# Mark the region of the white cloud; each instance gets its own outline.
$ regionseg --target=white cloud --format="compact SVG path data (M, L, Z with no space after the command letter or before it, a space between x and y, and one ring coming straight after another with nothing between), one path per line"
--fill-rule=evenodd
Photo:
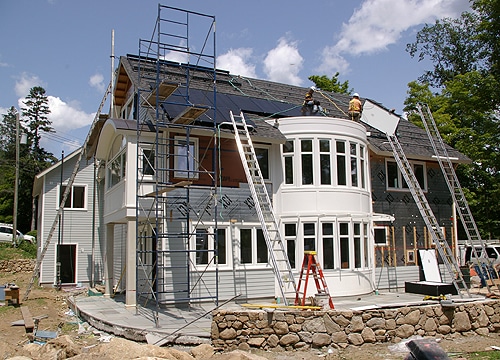
M97 90L102 93L105 91L104 78L102 74L97 73L97 74L92 75L89 80L89 85Z
M401 37L404 32L416 26L426 23L433 23L436 19L446 17L456 17L462 11L468 8L468 0L365 0L354 12L348 22L343 24L341 33L338 40L334 45L326 47L323 51L323 60L318 70L330 72L337 71L346 72L349 64L343 56L350 55L370 54L386 50L388 46L396 43Z
M269 80L279 82L296 85L302 85L302 80L298 75L298 74L302 68L304 59L299 53L297 43L295 42L290 42L284 38L280 38L276 47L268 52L264 60L264 70Z
M187 63L189 59L189 55L184 51L186 50L180 51L170 50L172 51L167 52L162 58L169 61L180 63ZM178 48L181 49L185 49L186 47L186 41L183 40L179 43Z
M76 108L65 102L58 97L48 96L48 103L51 112L48 117L52 122L52 126L57 130L64 132L80 128L91 124L95 114L88 114L83 111Z
M251 58L253 50L249 48L239 48L237 49L231 49L226 53L218 56L217 61L217 68L222 69L228 70L232 74L255 78L256 77L255 65L248 62L248 59Z
M25 98L29 93L31 88L37 86L45 87L44 83L41 81L39 77L35 75L31 75L24 72L25 73L22 73L20 78L16 81L15 85L15 89L14 89L17 96Z

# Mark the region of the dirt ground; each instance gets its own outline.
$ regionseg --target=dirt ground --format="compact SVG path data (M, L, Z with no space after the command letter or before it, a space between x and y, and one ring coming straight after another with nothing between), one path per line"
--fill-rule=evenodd
M21 302L32 274L0 274L0 284L14 283L20 287L21 305L28 307L33 317L40 317L38 329L54 332L58 331L59 336L57 340L62 339L66 342L71 342L71 346L64 344L56 345L60 348L72 348L72 351L67 350L63 358L88 359L126 359L139 358L134 351L123 351L122 347L144 349L151 346L143 344L136 344L123 339L112 339L111 343L102 341L103 337L97 333L83 329L77 318L72 315L65 299L72 293L51 288L41 288L34 286L26 302ZM260 358L279 360L287 360L334 359L351 360L403 359L408 351L404 343L394 344L366 344L360 347L354 347L350 346L344 349L312 349L305 351L282 352L250 351L234 353L208 353L196 356L196 360L209 359L213 360L236 359L256 359ZM12 323L23 319L19 305L7 304L0 307L0 359L6 359L16 356L25 356L32 359L54 359L54 353L43 351L44 346L30 344L31 334L26 333L24 326L13 326ZM437 343L450 357L468 359L472 353L480 351L496 351L491 346L500 346L500 334L485 336L458 337L454 339L443 339ZM192 354L193 348L176 348L186 354ZM170 357L160 357L157 353L156 358L184 359L177 354ZM186 359L194 358L186 355Z

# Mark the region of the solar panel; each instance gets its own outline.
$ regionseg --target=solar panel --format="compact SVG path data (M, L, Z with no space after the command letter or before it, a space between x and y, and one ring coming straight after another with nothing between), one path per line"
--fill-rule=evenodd
M238 115L241 111L259 115L263 117L275 116L279 117L292 116L301 116L300 106L273 100L263 99L239 95L233 95L222 93L217 93L215 101L215 116L217 124L226 123L230 123L230 111ZM212 91L197 89L190 89L188 94L183 94L181 90L177 89L169 98L162 102L162 108L168 115L172 119L180 117L188 106L195 106L198 108L205 108L209 111L204 112L196 121L202 123L213 124L214 110L214 97Z

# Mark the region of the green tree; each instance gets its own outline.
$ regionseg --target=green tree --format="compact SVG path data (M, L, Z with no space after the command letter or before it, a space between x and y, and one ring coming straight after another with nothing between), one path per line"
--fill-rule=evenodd
M413 57L418 55L419 60L429 57L435 68L424 73L417 81L409 83L408 97L405 102L405 111L412 111L417 102L424 102L429 105L441 134L446 142L468 156L473 162L469 165L462 165L457 168L457 173L476 221L484 238L500 238L500 211L498 205L500 198L500 134L498 130L499 120L499 98L500 92L498 66L500 27L500 0L475 0L472 6L475 11L463 13L459 19L445 19L424 27L417 35L416 42L407 46L408 53ZM409 120L421 125L419 117L410 114Z
M40 146L41 133L54 131L47 116L50 112L48 105L48 100L44 89L40 87L33 87L24 103L26 107L22 109L22 117L20 121L20 130L27 135L28 144L20 144L19 164L18 227L21 231L28 232L33 225L32 219L33 201L32 194L34 178L36 174L50 166L56 160L53 155ZM16 109L11 107L0 123L0 222L11 223L13 217L16 147Z
M330 79L325 75L320 76L316 75L309 76L308 79L315 83L315 86L321 89L321 90L343 94L350 94L352 89L349 90L349 84L348 80L341 83L338 78L340 73L338 72Z
M55 132L47 115L51 113L48 104L48 99L45 93L45 89L39 86L36 86L31 88L29 94L26 98L27 99L24 103L26 107L21 108L22 114L25 119L23 120L26 124L30 131L28 135L29 139L31 142L34 154L36 160L41 161L45 160L44 157L45 154L40 147L41 132Z

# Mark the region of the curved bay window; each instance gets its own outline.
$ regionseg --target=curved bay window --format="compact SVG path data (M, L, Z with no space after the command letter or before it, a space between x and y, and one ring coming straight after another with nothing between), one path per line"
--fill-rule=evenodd
M290 138L282 147L283 154L284 181L285 185L294 185L339 186L353 187L366 189L367 180L366 177L367 172L366 165L366 147L358 142L349 140L320 138L312 139L297 139L298 147L294 146L295 140Z

